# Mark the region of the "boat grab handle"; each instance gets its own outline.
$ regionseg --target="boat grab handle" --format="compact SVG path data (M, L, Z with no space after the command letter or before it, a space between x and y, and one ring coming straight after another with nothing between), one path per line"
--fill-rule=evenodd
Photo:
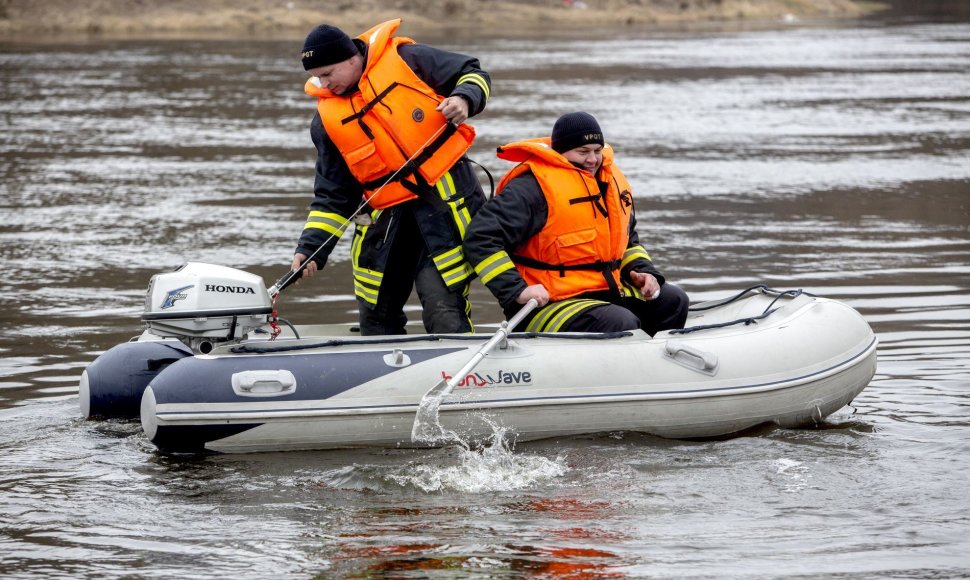
M674 341L668 341L665 346L665 354L674 362L696 371L711 375L716 374L719 363L718 357L714 354L680 342Z
M234 373L231 378L232 388L236 395L247 397L266 397L288 395L294 393L296 389L296 379L290 370L281 369L279 370L250 370Z

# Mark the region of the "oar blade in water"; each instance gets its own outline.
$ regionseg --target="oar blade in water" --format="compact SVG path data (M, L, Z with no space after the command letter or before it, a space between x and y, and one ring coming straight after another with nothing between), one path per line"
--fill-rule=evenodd
M442 380L428 391L421 399L413 424L411 438L413 442L433 443L441 439L444 433L439 421L439 408L448 385L446 380Z

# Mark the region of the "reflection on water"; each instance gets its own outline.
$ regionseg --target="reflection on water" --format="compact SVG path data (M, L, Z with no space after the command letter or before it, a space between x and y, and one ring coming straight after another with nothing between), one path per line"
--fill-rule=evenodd
M471 154L498 175L508 168L492 155L497 144L547 132L558 114L583 108L597 115L635 189L642 238L665 273L698 300L724 296L757 283L805 290L849 302L870 321L880 338L878 375L856 401L815 430L763 430L726 441L669 441L629 434L530 443L507 450L366 451L195 458L159 456L134 423L80 421L76 377L99 353L141 331L137 320L150 274L193 260L230 265L275 280L287 265L310 199L313 155L306 129L312 110L290 42L97 41L75 44L0 45L0 231L1 289L8 298L0 354L0 574L25 576L202 575L249 577L482 575L491 577L708 576L966 576L969 491L962 477L970 452L967 394L970 390L970 154L970 25L909 23L727 32L634 32L579 44L546 39L480 39L450 46L479 57L495 80L492 103L475 124L480 136ZM343 322L355 318L345 240L322 276L285 292L280 313L294 322ZM472 288L476 322L495 322L501 315L479 283Z

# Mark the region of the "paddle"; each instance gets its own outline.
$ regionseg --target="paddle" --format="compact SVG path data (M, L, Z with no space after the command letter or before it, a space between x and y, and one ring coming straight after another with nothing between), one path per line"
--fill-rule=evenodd
M432 443L442 438L444 431L438 420L438 411L442 399L450 394L458 383L472 371L496 345L508 337L509 333L534 309L539 305L535 298L528 301L509 321L503 321L498 330L472 358L456 373L448 380L442 380L426 392L422 398L416 413L411 436L412 442L419 442Z

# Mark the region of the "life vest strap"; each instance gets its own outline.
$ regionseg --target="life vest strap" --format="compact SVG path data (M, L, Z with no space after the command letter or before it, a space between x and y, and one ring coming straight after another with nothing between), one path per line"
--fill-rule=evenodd
M602 203L602 194L597 194L595 195L590 195L569 199L569 205L576 205L582 203L591 203L599 212L604 217L608 217L608 212Z
M362 131L372 142L375 138L374 134L364 121L364 115L368 113L371 109L382 101L398 84L395 80L385 89L373 99L353 114L341 120L341 124L346 124L356 120Z
M617 270L621 267L622 260L619 259L606 261L598 261L589 263L568 265L562 264L553 264L518 255L511 256L514 263L523 265L532 268L551 271L559 271L561 277L564 276L566 271L593 271L605 273Z
M375 179L362 184L365 190L374 190L392 181L397 181L416 194L427 191L428 185L419 176L419 168L437 152L458 129L457 125L448 123L440 135L419 153L397 170ZM412 176L416 177L413 183L406 180ZM353 119L353 115L347 119Z
M582 203L594 203L600 199L600 194L590 195L574 198L569 199L570 205L576 205Z
M475 161L467 157L464 158L468 160L467 161L476 165L484 171L488 178L490 185L490 192L487 199L492 199L495 194L495 181L493 176L486 167Z
M426 192L429 187L417 173L417 166L409 162L396 171L388 173L376 179L361 184L366 191L374 191L387 184L393 182L398 182L413 193L418 194ZM415 180L407 180L413 176Z
M560 264L551 264L521 256L514 255L510 257L514 263L537 269L553 271L558 271L561 278L565 276L566 271L594 271L602 274L609 289L614 293L618 295L622 295L616 281L611 273L621 268L622 260L597 261L592 263L568 265Z
M378 104L395 88L400 84L398 82L394 81L373 99L367 103L358 111L356 113L341 120L342 125L350 122L361 118Z

